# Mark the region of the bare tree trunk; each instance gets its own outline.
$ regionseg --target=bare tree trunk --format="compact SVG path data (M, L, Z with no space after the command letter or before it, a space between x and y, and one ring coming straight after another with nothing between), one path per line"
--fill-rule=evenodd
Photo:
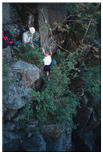
M44 17L41 8L42 10L41 6L42 8L42 5L39 5L39 9L38 7L39 11L39 25L40 37L41 47L45 48L45 50L48 46L48 36L49 32L48 27L46 21L48 21L48 9L47 8L43 6L43 13L44 11L45 17Z
M33 14L30 14L28 17L28 27L30 27L34 26L34 18Z

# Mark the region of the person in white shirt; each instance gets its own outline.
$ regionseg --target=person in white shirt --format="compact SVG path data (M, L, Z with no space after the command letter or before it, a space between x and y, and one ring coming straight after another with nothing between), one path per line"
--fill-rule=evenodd
M31 43L32 45L33 46L33 44L32 43L34 42L32 42L33 36L33 35L35 32L35 28L33 27L29 27L29 31L23 33L22 38L22 42L25 43Z
M51 50L48 52L47 53L43 47L42 50L42 51L45 56L43 60L44 64L44 70L46 73L47 78L49 81L49 76L51 68L52 57L51 59L52 54Z

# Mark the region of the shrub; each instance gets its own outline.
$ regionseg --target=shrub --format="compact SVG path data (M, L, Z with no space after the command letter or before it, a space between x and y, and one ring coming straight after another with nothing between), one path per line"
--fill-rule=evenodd
M19 51L16 53L17 57L22 59L32 64L34 64L38 66L41 64L42 64L43 56L43 55L40 48L38 47L32 48L34 47L32 47L28 44L21 44L23 45L19 45L17 50Z
M98 66L92 67L88 66L90 67L85 66L85 71L81 73L81 78L85 81L87 82L87 87L85 91L88 95L92 96L92 103L95 107L95 109L96 109L99 116L100 118L101 112L101 82L100 69L100 65L96 65Z
M23 111L23 115L24 115L22 118L27 121L31 120L30 119L33 115L32 102L27 102L25 107Z
M35 115L37 119L38 119L41 124L49 123L53 123L62 124L70 126L71 129L71 131L74 126L72 118L72 115L76 114L76 108L79 104L79 100L77 96L69 89L68 85L70 82L67 76L61 71L60 67L57 66L52 68L51 76L51 80L49 81L45 80L45 83L48 82L47 85L47 86L44 90L40 92L41 91L32 91L32 96L34 97L34 101L36 102L35 106L36 110Z

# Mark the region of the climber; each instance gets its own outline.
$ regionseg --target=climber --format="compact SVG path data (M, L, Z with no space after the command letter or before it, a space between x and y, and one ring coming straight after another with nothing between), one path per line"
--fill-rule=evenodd
M31 43L32 45L32 47L34 47L33 42L32 38L33 40L33 35L35 32L35 28L33 27L29 27L29 31L23 33L22 39L23 43Z
M50 80L49 76L51 68L51 64L52 60L51 55L52 57L52 53L51 48L49 52L46 52L44 48L42 48L42 51L45 56L43 60L44 64L44 70L46 74L48 80Z

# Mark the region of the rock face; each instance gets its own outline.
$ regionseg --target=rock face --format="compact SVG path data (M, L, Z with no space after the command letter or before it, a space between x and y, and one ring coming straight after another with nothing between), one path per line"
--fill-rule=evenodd
M62 126L61 128L59 128L55 125L47 125L42 131L43 136L47 144L46 147L46 151L49 152L62 152L71 151L72 144L71 137L71 133L64 133L62 132L63 130Z
M3 24L8 24L6 23L10 22L11 18L10 11L10 4L8 3L4 3L3 6Z
M10 42L11 41L14 41L21 40L21 37L24 30L25 32L25 28L23 26L19 25L21 21L21 17L17 12L13 6L13 3L9 4L11 3L3 3L3 32L4 30L6 37L7 35ZM11 38L9 38L11 36L12 38L12 40L11 39ZM9 36L8 36L9 34L11 35Z
M14 132L10 132L4 131L3 138L3 152L42 152L46 151L46 143L41 133L39 132L35 132L35 134L31 137L26 137L17 133Z
M74 152L92 152L96 151L96 152L98 151L99 153L100 149L101 144L99 139L98 141L98 130L94 129L95 130L90 129L92 130L84 131L80 131L73 133L73 138L72 138L74 146ZM100 131L99 132L99 138L100 136ZM100 128L98 129L100 130Z
M33 137L27 138L25 140L25 137L22 144L22 148L23 148L25 152L42 152L46 151L46 144L45 140L44 140L42 135L40 135L42 134L38 132L36 133L32 136Z
M8 24L3 26L3 30L7 31L11 34L12 38L11 42L12 41L22 40L22 35L23 31L25 31L24 27L22 25L22 27L19 25L14 23L10 24L11 23Z
M72 134L72 139L74 147L74 150L72 151L81 152L89 152L98 151L96 147L97 147L96 143L98 139L98 130L95 129L99 127L101 126L99 126L100 122L93 106L87 103L88 101L87 97L84 97L86 95L84 95L82 101L81 106L78 110L75 122L77 122L77 124L79 124L77 128ZM101 145L97 146L100 147L100 146ZM100 137L100 134L99 135Z
M26 87L30 87L34 82L40 78L40 72L39 68L34 65L29 64L23 61L19 61L17 62L11 66L11 70L12 68L15 73L16 70L16 72L21 79L20 85L21 84Z
M3 133L3 152L15 152L19 151L20 145L20 138L15 132L11 132L5 131Z
M78 110L76 118L76 122L79 123L78 129L83 130L84 128L85 130L87 126L93 112L93 106L88 106L84 104L82 104L80 109Z
M72 146L71 141L71 135L69 134L70 135L62 134L61 135L59 138L56 138L52 139L54 138L49 138L49 141L47 141L47 150L45 151L50 152L63 152L70 151Z
M80 138L84 143L86 145L89 147L90 151L93 151L95 143L95 135L93 131L91 130L92 131L81 132L80 134Z
M7 83L8 85L8 90L7 95L4 95L3 100L3 111L7 118L9 118L9 120L13 117L18 109L21 109L24 105L25 107L26 102L31 100L31 98L30 94L31 88L30 88L32 84L36 82L40 77L40 73L39 69L35 66L27 63L23 61L16 61L18 62L14 63L8 67L7 68L8 75L5 77L4 78L4 90ZM14 114L10 114L13 113L15 113Z

